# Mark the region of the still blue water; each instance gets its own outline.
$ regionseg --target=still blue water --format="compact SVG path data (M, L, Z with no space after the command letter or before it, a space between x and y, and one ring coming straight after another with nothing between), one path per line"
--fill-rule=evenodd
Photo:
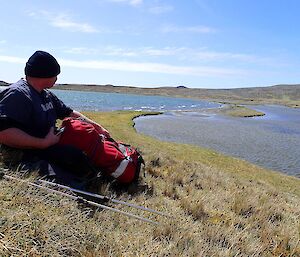
M194 110L206 108L210 108L219 107L220 104L213 103L205 101L195 100L183 98L177 98L158 96L148 96L114 93L89 92L56 90L52 90L56 95L68 105L77 110L107 111L116 110L132 110L155 111L178 110Z
M112 93L91 92L64 90L51 89L66 105L78 111L102 111L125 110L148 111L168 111L172 110L176 111L185 110L191 110L206 109L220 107L220 104L205 101L188 99L186 98L177 98L158 96L146 96L130 94ZM7 87L0 86L0 92Z
M157 138L163 140L197 145L208 148L233 156L244 159L258 165L285 173L290 175L299 176L300 172L300 109L294 109L281 106L249 106L266 114L264 117L250 118L237 118L203 112L177 113L170 112L163 115L142 117L135 119L137 131Z

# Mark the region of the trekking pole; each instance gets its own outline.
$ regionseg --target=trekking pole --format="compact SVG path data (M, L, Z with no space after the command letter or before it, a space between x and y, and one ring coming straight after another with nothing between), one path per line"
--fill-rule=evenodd
M59 191L43 186L27 181L11 176L7 175L3 175L3 178L10 180L15 180L19 182L25 183L31 186L41 189L60 195L65 196L73 200L78 201L104 209L108 210L125 215L126 216L133 218L152 224L159 225L159 223L157 222L144 217L139 216L131 213L122 211L115 208L104 205L90 201L87 200L81 197L69 195L69 194Z
M67 186L52 182L40 179L40 182L48 184L52 186L55 186L72 191L76 193L79 193L84 195L93 197L98 199L111 201L111 202L128 206L134 208L138 209L152 213L167 217L171 217L171 215L152 209L145 207L137 205L130 203L105 196L98 194L88 192L81 190L80 190Z

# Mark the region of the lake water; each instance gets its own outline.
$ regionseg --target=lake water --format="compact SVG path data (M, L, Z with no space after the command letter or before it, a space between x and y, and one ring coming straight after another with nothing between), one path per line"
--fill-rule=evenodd
M170 112L157 116L138 117L135 121L137 131L157 138L163 140L197 145L208 148L233 156L244 159L261 166L286 173L290 175L299 176L300 172L300 109L295 109L279 106L249 106L266 114L264 117L249 118L239 118L223 116L219 114L211 114L204 112L176 113Z
M124 110L147 111L165 111L196 110L215 108L222 106L219 104L205 101L188 99L186 98L177 98L158 96L146 96L129 94L113 93L89 92L80 91L62 90L51 89L65 104L79 111L103 111ZM7 87L0 86L0 92Z
M77 110L109 111L114 110L122 110L155 111L182 110L196 110L206 108L212 108L219 107L220 104L203 101L189 99L183 98L177 98L158 96L148 96L114 93L89 92L75 91L53 90L57 96L61 99L68 105L72 107Z
M219 114L211 114L204 110L221 106L219 104L182 98L176 98L156 96L147 96L111 93L69 91L53 90L58 97L63 100L66 104L79 111L86 110L98 111L127 110L164 111L164 115L141 117L135 119L135 127L138 132L153 136L161 140L192 144L213 149L223 153L247 160L258 165L280 171L295 176L299 176L300 172L300 109L294 109L278 106L250 106L267 114L263 117L249 118L238 118L223 116ZM190 110L190 112L180 112L181 110L185 111Z

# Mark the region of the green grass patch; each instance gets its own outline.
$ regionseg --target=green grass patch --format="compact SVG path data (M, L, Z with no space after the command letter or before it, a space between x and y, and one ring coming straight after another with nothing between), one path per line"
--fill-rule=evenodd
M235 104L226 104L223 108L219 109L219 112L223 114L235 117L252 117L262 116L266 115L262 112L257 111L247 107Z
M105 112L101 113L85 112L86 115L106 127L114 138L132 144L140 149L146 161L146 177L140 182L148 186L148 190L132 195L125 192L118 194L119 199L170 213L172 218L155 217L151 214L143 214L161 223L161 226L154 226L106 211L97 211L92 216L88 208L79 208L75 202L61 197L54 197L50 194L29 188L22 184L9 182L4 180L0 181L0 256L39 256L43 255L56 256L260 256L300 256L299 238L300 234L300 180L296 178L261 168L244 161L226 156L213 151L194 146L159 141L135 132L133 118L146 113L134 112ZM116 197L116 193L109 191L106 186L105 192Z

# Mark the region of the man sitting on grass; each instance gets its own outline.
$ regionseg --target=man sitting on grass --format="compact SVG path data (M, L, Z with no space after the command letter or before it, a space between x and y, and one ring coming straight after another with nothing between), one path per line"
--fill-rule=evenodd
M105 134L109 135L107 130L78 112L67 106L52 93L48 88L52 88L57 80L57 76L60 72L60 66L55 58L49 53L42 51L36 51L29 59L25 67L25 73L26 77L11 85L0 93L0 134L1 152L4 164L11 168L21 167L24 169L36 169L43 175L53 175L62 182L79 181L93 174L93 170L86 156L79 150L70 146L62 146L57 144L61 136L55 132L55 128L56 120L68 117L82 118L95 125Z

